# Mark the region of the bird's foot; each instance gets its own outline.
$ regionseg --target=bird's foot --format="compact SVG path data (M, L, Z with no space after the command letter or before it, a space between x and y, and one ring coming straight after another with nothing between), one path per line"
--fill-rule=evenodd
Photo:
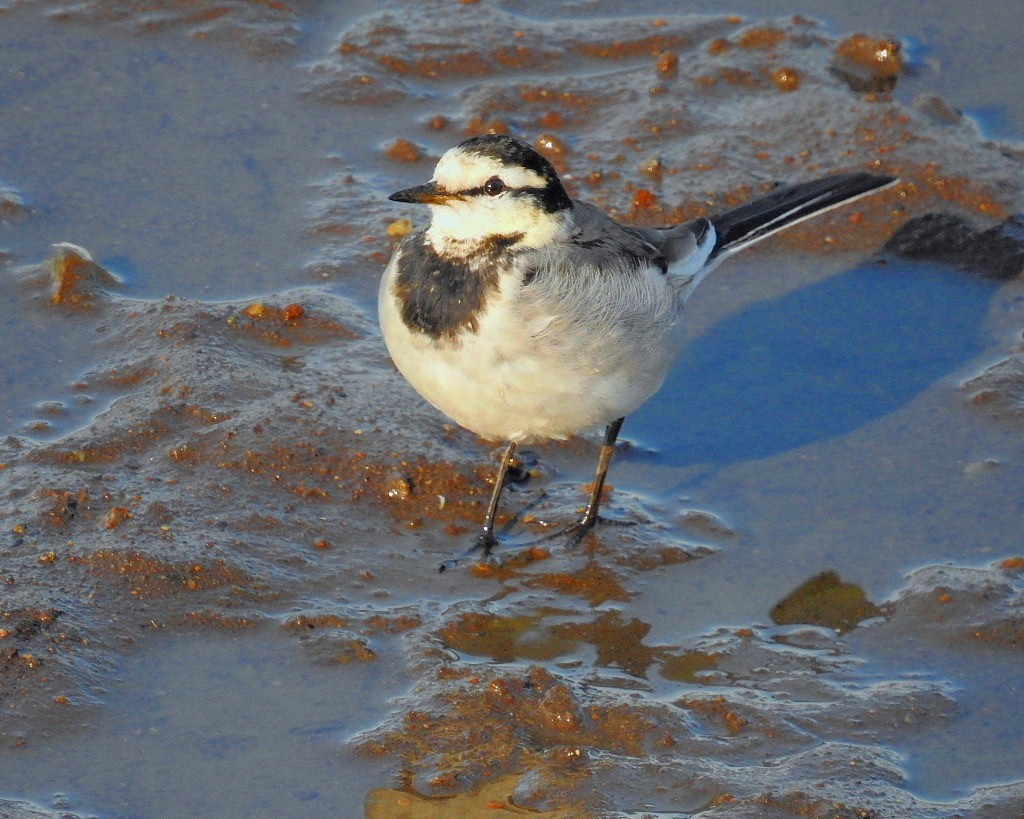
M543 540L548 541L557 539L563 540L566 550L571 551L576 549L590 532L599 522L603 522L600 517L591 521L580 520L546 536Z
M580 545L590 531L597 526L635 526L637 521L616 519L598 516L593 519L584 518L558 530L526 543L521 542L502 551L500 555L495 553L499 544L498 538L489 530L482 531L468 549L458 556L442 562L439 567L439 572L444 572L470 562L485 562L498 565L515 565L521 562L530 562L535 559L537 554L547 554L546 549L538 552L537 548L554 540L563 540L566 549L571 552Z
M578 547L590 531L599 526L634 526L637 521L627 521L599 516L592 519L584 518L552 533L544 536L537 542L539 543L557 539L564 540L566 549L571 551Z
M473 543L462 555L445 561L440 564L438 571L443 573L449 569L453 569L466 562L477 557L477 552L485 560L491 559L492 552L499 543L491 530L484 530L478 536Z

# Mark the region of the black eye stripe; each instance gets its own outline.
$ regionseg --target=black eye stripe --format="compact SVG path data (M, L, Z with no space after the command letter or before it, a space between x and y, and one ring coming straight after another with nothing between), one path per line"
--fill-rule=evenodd
M545 212L552 213L567 209L572 207L572 203L561 184L555 183L542 187L528 187L516 188L506 187L503 192L517 198L533 198ZM486 194L483 185L458 191L456 195L461 199L467 199L473 197L479 197L494 198Z
M538 187L530 187L514 188L506 186L501 192L508 193L514 196L530 196L541 197L547 189ZM459 191L458 194L463 197L480 196L488 195L483 185Z

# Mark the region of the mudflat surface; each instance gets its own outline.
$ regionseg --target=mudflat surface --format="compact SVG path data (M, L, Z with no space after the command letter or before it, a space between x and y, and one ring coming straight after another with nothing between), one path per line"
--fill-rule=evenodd
M1022 717L1022 401L1024 114L1005 77L1022 68L1006 9L950 10L926 25L887 9L833 10L827 23L797 5L733 14L698 6L682 17L668 4L401 3L325 7L272 3L0 2L0 269L5 295L0 312L0 816L643 816L1016 817L1024 810ZM498 564L436 571L470 542L489 495L496 451L427 408L390 366L373 317L376 282L409 213L385 199L391 191L427 179L438 155L468 134L504 130L531 140L555 162L571 191L636 224L666 224L740 203L781 182L847 169L895 174L899 185L785 234L722 266L687 306L690 341L661 393L628 420L610 478L606 525L569 553L552 540ZM578 514L600 440L588 435L525 454L527 480L510 488L501 522L509 553Z

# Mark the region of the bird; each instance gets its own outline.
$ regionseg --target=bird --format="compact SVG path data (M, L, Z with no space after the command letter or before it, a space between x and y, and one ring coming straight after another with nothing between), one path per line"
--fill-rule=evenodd
M494 529L502 490L519 444L557 439L604 427L604 436L589 498L581 518L558 533L574 546L598 523L603 488L624 418L657 392L682 345L681 318L684 304L703 278L729 255L801 221L895 184L895 177L859 172L837 174L775 189L763 197L724 212L664 228L634 227L617 222L596 205L570 198L553 165L529 144L510 135L490 134L470 137L442 153L430 181L391 194L393 202L426 205L431 218L425 227L408 233L395 249L378 286L378 314L384 342L397 369L423 398L459 425L487 440L506 442L479 534L466 553L490 557L498 544Z

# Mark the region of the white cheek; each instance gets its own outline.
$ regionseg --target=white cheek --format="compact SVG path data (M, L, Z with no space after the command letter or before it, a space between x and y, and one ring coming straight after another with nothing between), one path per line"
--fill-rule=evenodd
M508 197L490 199L477 199L454 202L450 205L431 206L432 218L427 236L433 246L439 250L451 242L475 244L494 236L510 236L519 233L522 237L517 244L521 248L540 246L566 237L571 226L568 214L551 214L541 211L531 199Z
M433 237L461 241L478 240L502 231L501 219L488 208L477 206L471 207L463 203L457 202L451 205L439 205L431 206L431 224L427 234ZM435 246L440 246L440 242L434 241Z

